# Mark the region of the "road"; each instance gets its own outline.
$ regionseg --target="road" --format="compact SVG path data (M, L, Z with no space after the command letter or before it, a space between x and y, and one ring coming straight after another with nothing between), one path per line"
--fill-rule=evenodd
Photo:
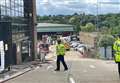
M120 83L119 77L117 71L117 65L113 62L115 61L107 61L95 59L81 58L79 53L74 51L71 51L66 54L65 58L69 67L69 71L65 72L63 71L63 67L61 66L62 67L60 72L56 72L54 71L55 67L55 59L54 57L50 58L54 60L50 63L52 64L45 64L41 67L37 67L36 69L29 72L23 75L9 81L5 82L6 83Z

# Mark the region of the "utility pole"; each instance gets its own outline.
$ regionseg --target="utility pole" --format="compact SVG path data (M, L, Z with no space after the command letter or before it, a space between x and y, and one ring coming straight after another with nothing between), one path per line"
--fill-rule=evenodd
M32 30L31 28L32 32L32 46L33 50L32 53L34 56L34 60L37 59L37 53L36 55L37 51L37 32L36 27L37 23L36 18L36 0L31 0L32 4L31 8L32 6Z
M96 7L97 8L96 11L96 31L99 32L98 19L99 19L98 16L99 11L98 13L99 10L99 7L98 0L97 0Z
M79 12L81 16L80 24L82 25L84 17L82 16L84 16L84 12L82 11Z
M35 26L36 28L36 22L37 24L36 19L36 0L24 0L24 6L25 6L24 10L24 14L25 18L29 19L26 21L28 24L28 33L27 33L29 37L29 39L31 42L31 50L32 48L31 53L31 59L34 60L37 58L37 53L36 55L37 51L36 53L37 49L36 50L37 41L37 32Z

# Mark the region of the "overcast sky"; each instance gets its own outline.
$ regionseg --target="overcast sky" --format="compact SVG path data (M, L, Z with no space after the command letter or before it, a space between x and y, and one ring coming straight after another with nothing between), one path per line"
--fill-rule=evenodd
M37 14L40 15L59 15L57 14L69 15L75 13L75 12L80 13L85 12L87 14L97 14L97 10L98 8L98 13L101 14L112 13L116 13L120 12L120 2L119 2L120 0L37 0L36 3L37 1L36 5L37 3Z

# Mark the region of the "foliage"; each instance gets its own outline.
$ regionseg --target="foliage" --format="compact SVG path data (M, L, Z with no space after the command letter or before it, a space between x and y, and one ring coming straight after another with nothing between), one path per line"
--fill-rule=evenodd
M88 15L82 14L78 14L76 13L72 15L57 15L41 16L37 16L37 21L40 22L56 23L63 24L71 24L76 26L76 31L80 32L79 31L81 30L86 31L86 28L88 32L89 30L89 32L94 30L95 29L91 30L91 28L89 28L92 26L94 26L92 27L97 26L98 29L99 27L99 31L103 32L101 33L110 34L118 34L120 31L120 16L119 12L118 14L112 14L112 13L110 14L98 15L98 19L97 20L95 15L86 14ZM92 24L89 24L90 22ZM89 27L88 24L89 25L91 26Z
M98 46L103 47L111 46L113 44L114 40L114 38L110 35L108 35L104 34L106 35L101 35L99 39L99 42L97 44Z
M95 25L91 23L87 23L86 26L81 26L81 31L87 32L91 32L95 31Z
M111 34L120 34L120 25L113 28L111 28Z
M86 29L87 28L89 32L95 31L95 25L94 25L91 23L87 23L86 25Z
M74 17L73 15L69 20L69 23L75 25L76 27L76 31L79 32L80 30L80 18L76 13Z

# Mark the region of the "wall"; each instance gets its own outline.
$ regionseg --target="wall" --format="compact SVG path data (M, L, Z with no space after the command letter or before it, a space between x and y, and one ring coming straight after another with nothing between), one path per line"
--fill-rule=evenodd
M105 51L104 47L100 47L99 50L99 52L100 58L107 59L112 59L113 58L112 55L112 47L110 46L108 46L106 50L106 58L105 55Z
M79 35L80 39L80 41L83 42L83 43L94 47L96 43L96 39L98 35L98 33L96 32L91 33L87 32L81 32L79 33L80 37Z

